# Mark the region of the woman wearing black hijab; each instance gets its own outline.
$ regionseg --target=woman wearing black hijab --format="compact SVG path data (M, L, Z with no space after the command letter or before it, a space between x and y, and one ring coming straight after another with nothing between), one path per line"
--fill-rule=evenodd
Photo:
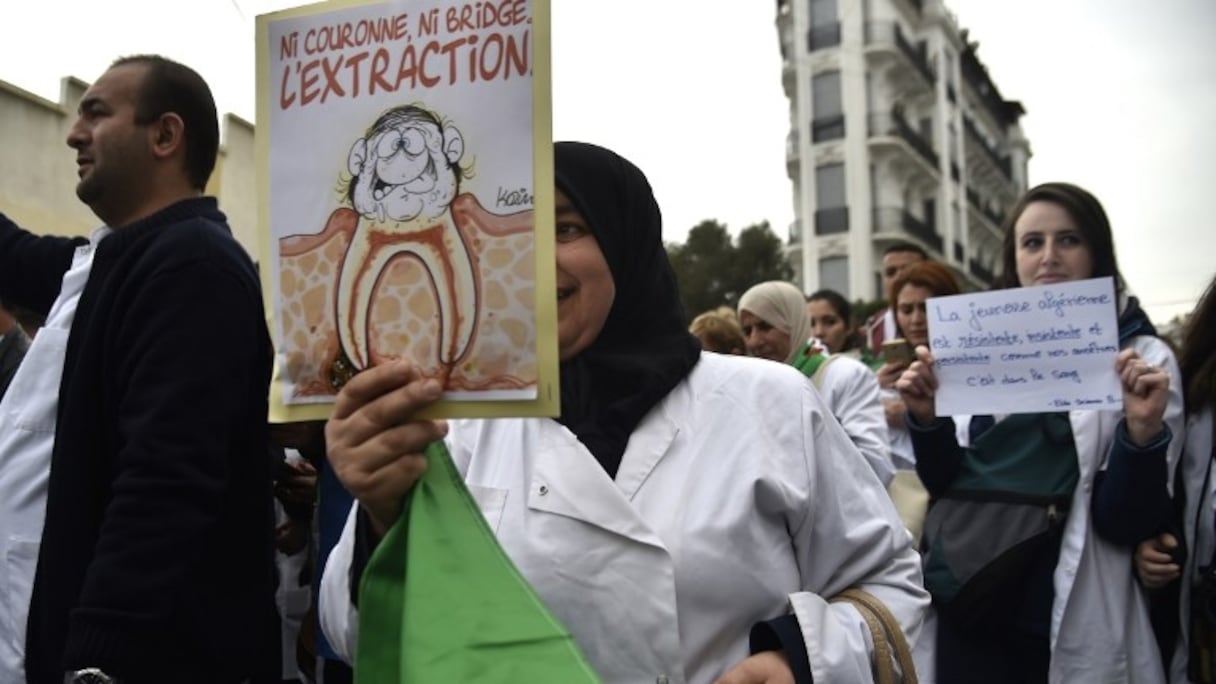
M884 489L801 374L786 366L740 357L703 355L686 328L676 286L662 243L660 212L643 172L610 150L583 143L555 144L558 326L563 414L556 420L525 418L442 422L409 418L440 395L437 384L420 380L408 362L377 367L358 375L343 389L328 428L329 457L374 529L383 534L401 514L401 500L425 467L421 453L429 441L442 438L502 547L550 610L563 622L604 682L741 682L868 681L872 675L864 622L853 607L825 599L857 585L884 602L913 641L927 604L916 555ZM353 650L349 593L332 587L346 584L353 543L345 543L331 555L322 592L323 624L338 650Z

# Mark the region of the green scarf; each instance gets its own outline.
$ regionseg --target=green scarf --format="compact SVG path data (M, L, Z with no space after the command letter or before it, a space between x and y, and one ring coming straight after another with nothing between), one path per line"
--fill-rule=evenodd
M565 628L552 615L501 548L441 441L427 447L428 470L407 496L403 514L373 552L360 586L359 636L355 672L358 684L453 682L503 683L514 682L592 683L600 681Z
M828 360L829 355L823 353L822 349L818 347L812 347L808 340L800 349L790 364L802 372L808 377L813 377L818 370Z

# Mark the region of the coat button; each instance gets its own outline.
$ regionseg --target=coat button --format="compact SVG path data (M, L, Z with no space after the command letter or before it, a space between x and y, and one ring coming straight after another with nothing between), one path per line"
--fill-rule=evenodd
M668 676L664 674L660 674L655 680L656 684L669 684L670 680Z
M547 486L548 485L541 485L538 490L539 494L543 496L547 494L549 490Z

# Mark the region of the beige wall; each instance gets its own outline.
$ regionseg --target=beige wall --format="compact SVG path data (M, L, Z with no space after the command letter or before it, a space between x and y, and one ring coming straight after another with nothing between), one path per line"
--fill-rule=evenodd
M60 102L50 102L0 79L0 184L0 211L22 226L34 232L67 235L87 235L101 222L75 196L76 173L75 154L66 144L68 132L75 119L76 106L89 85L73 77L65 77L61 83ZM257 259L259 250L253 124L230 114L223 117L221 128L221 149L215 172L208 185L208 194L216 195L238 241Z

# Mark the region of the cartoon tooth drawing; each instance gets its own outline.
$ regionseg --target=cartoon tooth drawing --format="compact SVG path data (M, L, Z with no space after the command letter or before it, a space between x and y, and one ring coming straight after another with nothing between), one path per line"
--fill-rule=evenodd
M438 303L438 351L445 382L453 367L468 353L477 328L479 301L478 267L452 215L451 206L459 191L460 180L468 173L459 164L466 150L460 131L428 110L413 104L386 110L350 148L348 167L351 177L346 197L360 219L340 265L335 301L336 321L341 348L356 371L371 366L369 315L374 289L390 261L402 254L417 259L427 273Z

